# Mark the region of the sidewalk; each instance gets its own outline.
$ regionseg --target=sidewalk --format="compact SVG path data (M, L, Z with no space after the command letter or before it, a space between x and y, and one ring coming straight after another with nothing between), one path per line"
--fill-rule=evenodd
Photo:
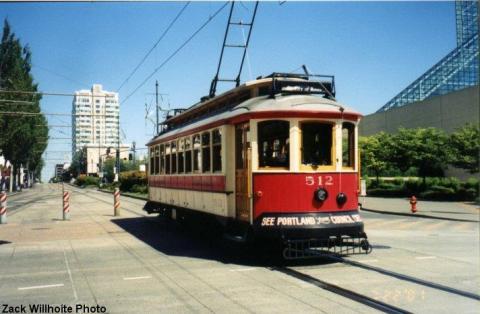
M478 204L463 202L428 201L419 200L417 203L417 211L414 215L410 210L410 206L409 199L405 198L360 197L358 202L362 203L361 210L386 214L412 216L428 218L442 219L462 221L480 222L480 208Z

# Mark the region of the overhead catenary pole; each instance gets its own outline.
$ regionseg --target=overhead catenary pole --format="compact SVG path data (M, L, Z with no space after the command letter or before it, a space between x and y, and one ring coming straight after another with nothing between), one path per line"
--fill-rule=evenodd
M10 167L9 185L9 192L12 193L13 191L13 181L14 177L13 172L14 174L14 167L12 163Z
M156 99L156 135L160 134L159 133L159 112L158 95L158 80L156 80L156 85L155 83L156 89L156 93L155 91Z
M119 181L120 165L120 108L119 106L118 115L118 120L117 137L117 142L116 161L116 170L114 182L118 182Z

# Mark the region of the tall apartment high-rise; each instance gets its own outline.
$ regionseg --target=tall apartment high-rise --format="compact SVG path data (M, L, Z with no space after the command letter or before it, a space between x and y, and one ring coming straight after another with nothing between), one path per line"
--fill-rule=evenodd
M103 90L102 85L98 84L94 84L90 90L84 90L76 91L73 101L72 108L72 156L78 151L82 149L86 150L87 154L87 174L100 173L102 160L108 155L107 152L114 153L119 145L119 109L118 93ZM120 145L123 148L127 147L127 157L128 155L128 145Z

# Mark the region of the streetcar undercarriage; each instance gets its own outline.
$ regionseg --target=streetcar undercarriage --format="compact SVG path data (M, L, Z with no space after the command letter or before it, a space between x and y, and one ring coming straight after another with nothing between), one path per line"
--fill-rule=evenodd
M284 259L289 260L315 258L327 255L341 255L368 254L373 250L364 231L362 222L356 222L350 226L335 226L316 228L282 228L266 230L257 223L252 225L248 223L225 217L221 217L206 213L181 207L173 206L155 202L147 202L143 209L149 213L157 213L162 216L171 218L180 222L192 220L195 220L195 224L200 225L202 221L206 221L215 222L218 227L222 229L224 238L233 242L239 242L251 245L252 244L268 241L278 243ZM330 216L335 213L324 213L323 215Z

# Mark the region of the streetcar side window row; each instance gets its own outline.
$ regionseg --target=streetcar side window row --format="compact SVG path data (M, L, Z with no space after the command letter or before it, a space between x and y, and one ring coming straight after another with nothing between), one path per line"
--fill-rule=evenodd
M216 129L211 131L207 131L160 144L150 148L150 175L167 174L211 173L222 172L222 148L221 139L222 135L220 129Z

